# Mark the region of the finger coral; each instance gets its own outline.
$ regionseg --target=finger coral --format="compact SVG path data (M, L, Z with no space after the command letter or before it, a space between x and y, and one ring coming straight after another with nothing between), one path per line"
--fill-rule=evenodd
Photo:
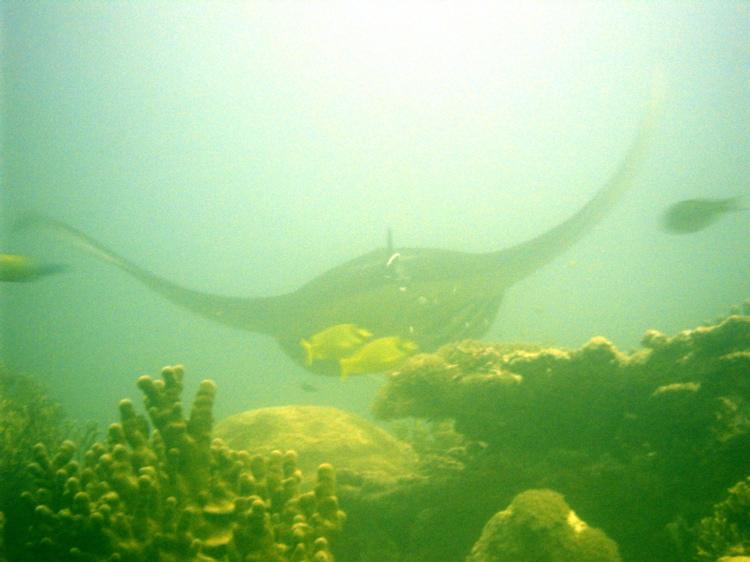
M75 458L76 446L66 440L53 455L41 444L34 448L34 461L29 467L37 484L21 496L25 514L13 526L16 531L8 545L10 560L80 561L249 562L332 562L331 546L346 519L337 502L333 467L321 465L315 490L302 494L296 453L276 451L265 457L231 449L220 440L212 440L213 417L212 410L216 389L214 382L205 379L200 385L189 415L185 416L181 402L183 370L180 366L164 368L158 381L144 375L138 379L148 417L138 414L130 400L120 401L120 423L111 424L107 438L88 449L80 462Z
M13 517L17 507L18 490L30 483L25 467L32 459L32 447L39 442L51 446L61 441L75 427L66 417L60 404L48 396L46 388L33 377L12 372L0 364L0 512L5 512L6 517Z

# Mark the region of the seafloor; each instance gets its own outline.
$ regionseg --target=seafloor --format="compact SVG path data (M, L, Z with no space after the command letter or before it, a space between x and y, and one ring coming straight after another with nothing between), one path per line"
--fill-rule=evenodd
M415 355L387 377L373 403L373 413L390 430L335 408L298 407L268 408L239 414L215 424L212 412L216 384L203 381L188 411L182 404L183 368L166 367L159 378L139 377L144 415L128 400L120 402L120 423L111 425L102 441L73 424L33 378L0 371L0 506L3 526L2 561L226 561L451 562L548 561L748 561L750 556L750 305L746 304L724 319L670 336L651 330L644 335L641 349L626 354L600 336L575 350L461 340L432 353Z

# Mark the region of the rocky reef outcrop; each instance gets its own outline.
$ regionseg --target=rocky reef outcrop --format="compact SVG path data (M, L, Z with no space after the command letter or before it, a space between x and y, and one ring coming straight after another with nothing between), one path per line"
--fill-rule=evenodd
M722 562L750 562L750 475L747 478L737 483L729 489L726 497L716 504L711 515L701 520L698 526L697 559L702 562L718 560Z
M750 463L750 316L732 315L715 324L668 336L655 331L645 333L641 349L625 354L601 336L574 350L465 341L445 346L433 354L416 355L390 376L373 404L376 416L386 420L416 418L431 423L452 419L457 432L465 437L465 445L445 451L441 459L443 477L417 481L376 497L361 498L371 512L392 507L395 497L415 508L402 521L402 544L412 560L435 560L439 549L453 549L452 560L466 554L473 539L458 530L453 544L439 544L449 521L454 528L478 528L518 493L531 488L550 488L564 494L582 518L601 528L619 544L624 560L685 561L696 556L696 527L732 485L746 477ZM441 499L437 505L426 500L437 493ZM409 545L423 545L418 553Z
M528 490L516 496L508 507L494 515L485 526L480 537L464 562L536 562L542 560L546 562L621 562L617 545L600 530L590 527L576 515L560 494L550 490Z
M181 399L183 372L180 366L164 368L160 381L144 375L137 380L149 418L139 414L130 400L120 402L120 423L111 425L106 439L80 454L72 442L66 441L52 454L41 443L34 448L34 462L28 467L36 484L21 496L22 512L6 522L5 537L10 561L149 561L234 562L333 561L332 547L346 518L338 505L334 467L321 463L313 491L300 490L301 477L295 451L274 451L265 456L236 451L212 437L215 384L208 379L201 383L189 414L184 416Z

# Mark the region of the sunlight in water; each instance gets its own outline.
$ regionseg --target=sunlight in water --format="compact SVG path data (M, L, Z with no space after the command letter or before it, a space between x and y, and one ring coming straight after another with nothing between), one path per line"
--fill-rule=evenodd
M498 79L535 61L559 59L568 44L577 42L576 31L583 18L581 7L574 4L477 3L468 5L458 2L387 2L367 3L332 2L323 4L288 4L284 16L289 24L284 35L275 37L276 42L284 43L300 64L312 64L317 72L334 74L343 82L367 69L368 81L391 85L392 90L419 93L451 78L460 80L466 89L472 86L467 80L478 74L497 73ZM262 17L264 14L248 11L248 18ZM280 17L277 10L274 21Z

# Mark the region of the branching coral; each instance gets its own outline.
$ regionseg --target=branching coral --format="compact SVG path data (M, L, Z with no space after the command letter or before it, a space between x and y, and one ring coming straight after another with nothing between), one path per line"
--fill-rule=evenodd
M23 494L27 520L15 522L11 560L80 561L151 561L232 562L333 561L330 546L346 518L338 506L333 467L321 465L315 490L300 494L296 453L275 451L267 457L232 450L219 440L211 440L215 383L207 380L201 383L188 418L184 418L181 401L183 371L181 367L166 367L159 381L143 375L138 381L151 424L125 399L120 404L120 423L111 425L106 441L92 445L80 463L74 459L75 445L68 440L51 456L44 445L34 447L35 462L29 467L36 479L36 489Z
M48 396L45 388L31 376L12 373L0 365L0 511L4 511L11 518L17 507L18 490L30 482L25 467L32 459L32 448L38 441L49 446L60 442L72 428L72 424L66 419L61 405Z

